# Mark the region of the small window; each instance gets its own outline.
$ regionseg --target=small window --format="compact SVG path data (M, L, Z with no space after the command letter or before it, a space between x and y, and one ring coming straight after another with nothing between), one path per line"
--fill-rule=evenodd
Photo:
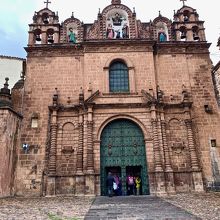
M109 74L109 84L110 92L129 92L129 80L128 69L127 65L122 62L117 61L112 64L111 63Z
M31 121L31 128L38 128L38 118L32 118Z
M39 115L37 113L33 113L31 119L31 128L38 128L39 124L38 126L39 119Z

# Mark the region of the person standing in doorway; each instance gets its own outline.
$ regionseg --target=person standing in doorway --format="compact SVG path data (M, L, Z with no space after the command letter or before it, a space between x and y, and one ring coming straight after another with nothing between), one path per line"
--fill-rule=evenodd
M130 173L127 178L128 193L128 195L134 195L134 183L135 185L134 179L134 175L133 177Z
M108 190L108 196L111 197L112 197L113 191L113 184L115 181L114 182L114 177L113 177L111 172L109 172L107 178L106 183Z
M140 195L141 181L140 175L139 177L138 175L135 179L136 191L136 195Z

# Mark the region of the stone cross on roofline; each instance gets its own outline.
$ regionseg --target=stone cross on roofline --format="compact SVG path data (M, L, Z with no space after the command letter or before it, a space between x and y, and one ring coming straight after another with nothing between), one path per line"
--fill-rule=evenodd
M179 0L183 2L183 6L185 6L185 1L188 1L186 0Z
M48 8L48 6L51 2L48 0L45 1L47 2L43 2L46 4L46 8Z

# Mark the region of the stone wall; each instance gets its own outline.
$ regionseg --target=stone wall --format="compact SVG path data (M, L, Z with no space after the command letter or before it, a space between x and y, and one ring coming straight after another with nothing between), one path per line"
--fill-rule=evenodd
M15 192L15 185L14 181L15 173L17 158L17 154L16 145L18 145L19 141L18 141L20 125L21 120L19 116L10 109L6 107L4 108L0 108L0 165L1 163L0 170L0 197L14 196Z

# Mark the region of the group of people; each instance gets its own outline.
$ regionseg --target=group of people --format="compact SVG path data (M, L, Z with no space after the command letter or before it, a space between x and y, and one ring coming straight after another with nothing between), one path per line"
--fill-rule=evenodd
M114 195L117 196L119 196L123 194L122 191L122 185L121 180L117 174L113 175L111 174L113 173L109 172L108 175L106 182L107 187L108 191L108 196L110 197ZM141 179L139 175L137 176L136 177L130 174L129 174L126 179L126 187L127 191L126 194L129 195L140 195L141 187Z

